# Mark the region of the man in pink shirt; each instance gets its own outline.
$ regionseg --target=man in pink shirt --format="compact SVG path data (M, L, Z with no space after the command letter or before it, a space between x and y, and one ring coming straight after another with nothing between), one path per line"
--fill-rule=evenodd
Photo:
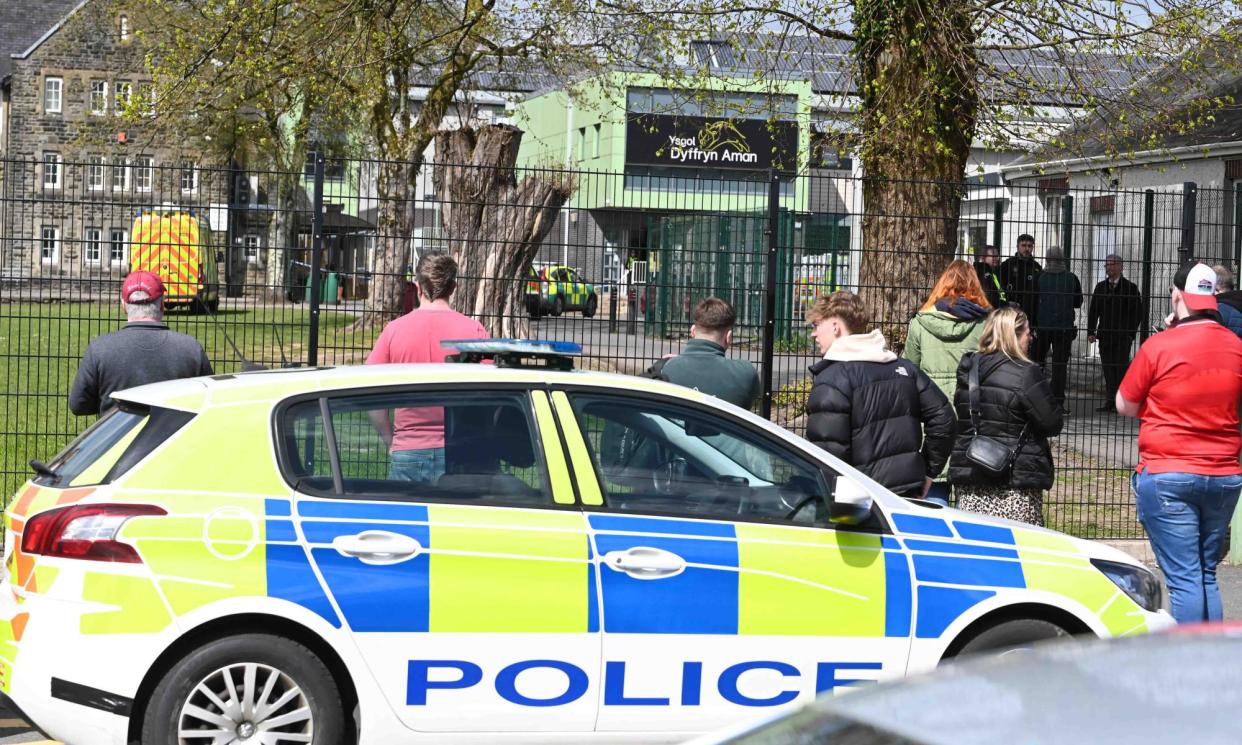
M422 256L416 270L416 284L420 302L419 308L389 323L380 335L367 359L366 364L409 363L441 363L457 350L440 346L443 340L489 338L488 332L479 322L451 309L449 300L456 287L457 265L451 256L442 253ZM433 482L445 473L445 451L444 412L442 407L398 408L391 419L387 410L371 411L371 418L390 451L389 480Z

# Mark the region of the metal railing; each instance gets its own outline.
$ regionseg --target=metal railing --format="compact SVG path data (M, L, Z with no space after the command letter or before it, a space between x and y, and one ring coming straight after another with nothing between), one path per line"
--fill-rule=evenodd
M247 362L271 366L360 364L394 309L378 308L371 290L386 281L403 282L417 255L466 241L500 246L502 236L448 236L440 217L448 195L434 195L429 174L403 197L380 196L374 182L383 163L359 159L330 163L317 156L311 173L252 172L117 161L48 162L0 161L0 446L0 488L10 496L27 476L29 459L50 457L90 422L68 412L66 397L87 342L123 323L116 293L135 256L134 222L143 214L184 212L200 223L205 268L199 282L218 291L217 300L168 312L169 325L202 341L217 372L238 371ZM907 279L908 268L931 251L914 237L945 233L941 215L871 214L863 202L865 182L835 171L690 178L529 168L516 177L570 181L577 187L536 253L535 264L550 272L569 267L585 284L560 287L559 300L528 294L530 336L578 341L585 349L584 367L633 374L682 346L695 302L712 294L733 302L739 316L730 355L754 362L765 385L761 412L796 432L804 432L808 366L819 357L801 319L815 297L839 289L900 293L921 303L931 287ZM1051 443L1058 477L1046 503L1048 525L1082 536L1116 538L1140 536L1127 481L1136 459L1137 423L1095 409L1106 402L1098 351L1087 339L1087 315L1108 254L1118 254L1143 297L1142 318L1132 354L1167 312L1167 290L1174 270L1191 256L1236 267L1241 258L1235 193L1179 183L1143 191L1071 188L1063 181L1034 179L1022 183L937 185L960 197L960 216L952 250L970 261L983 244L996 245L1007 259L1020 233L1034 236L1039 261L1053 244L1063 248L1083 293L1067 368L1065 431ZM908 308L894 315L876 311L874 322L899 349L911 318ZM880 245L866 235L866 221L882 218L889 224L886 234L913 238ZM864 252L894 271L862 285ZM394 232L381 227L395 200L409 230ZM484 277L502 286L548 287L526 276ZM383 251L397 252L399 271L376 271Z

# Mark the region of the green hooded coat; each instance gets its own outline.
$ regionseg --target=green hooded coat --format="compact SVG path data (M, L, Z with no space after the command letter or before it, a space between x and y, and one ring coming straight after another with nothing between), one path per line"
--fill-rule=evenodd
M984 318L965 320L938 310L918 312L910 323L903 355L927 374L949 400L953 400L956 387L957 370L961 357L967 352L977 351L984 324Z
M938 310L918 312L910 323L904 349L903 356L925 372L950 401L954 400L959 361L965 353L977 351L984 324L984 318L966 320ZM938 480L944 480L945 475L943 471Z

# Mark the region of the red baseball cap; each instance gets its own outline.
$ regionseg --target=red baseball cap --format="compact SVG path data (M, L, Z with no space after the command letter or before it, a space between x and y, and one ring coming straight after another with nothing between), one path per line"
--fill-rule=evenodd
M128 274L123 283L121 293L123 301L128 304L148 304L158 301L163 297L165 290L164 286L159 276L151 272L143 271L135 271ZM137 293L144 293L145 297L133 298Z

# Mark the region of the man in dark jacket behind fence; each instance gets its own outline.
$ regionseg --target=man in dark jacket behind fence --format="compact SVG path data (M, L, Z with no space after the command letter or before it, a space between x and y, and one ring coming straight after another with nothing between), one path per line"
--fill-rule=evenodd
M887 349L883 335L877 330L865 334L867 313L858 296L842 291L818 299L806 314L824 359L812 366L813 383L808 402L807 439L859 470L897 494L911 498L922 498L935 477L941 473L951 451L956 423L952 406L936 385L918 367Z
M1099 352L1106 390L1105 403L1095 410L1101 412L1115 412L1115 395L1128 369L1135 336L1142 322L1143 309L1141 295L1137 286L1123 276L1123 260L1118 254L1110 254L1105 260L1106 278L1097 284L1093 290L1088 311L1088 342L1099 341Z
M1017 250L1015 254L1000 265L999 276L1009 302L1018 305L1033 324L1037 320L1040 298L1039 280L1042 270L1041 264L1033 258L1035 241L1032 235L1022 233L1017 240Z
M1068 374L1068 365L1073 343L1078 333L1076 325L1076 311L1084 301L1079 278L1069 270L1063 252L1057 247L1050 247L1046 255L1047 266L1039 276L1039 294L1035 361L1045 370L1049 369L1047 359L1050 350L1052 355L1051 370L1051 381L1053 393L1060 402L1065 398Z

